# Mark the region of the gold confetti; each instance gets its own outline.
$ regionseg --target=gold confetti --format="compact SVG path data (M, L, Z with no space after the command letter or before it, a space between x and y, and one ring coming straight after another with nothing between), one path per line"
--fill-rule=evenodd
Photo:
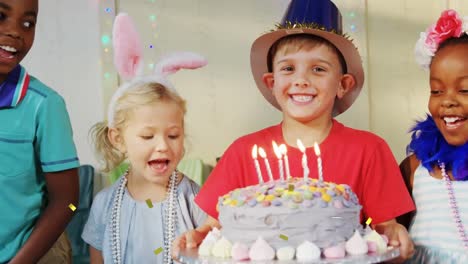
M372 222L372 218L369 217L366 222L366 225L368 225Z
M151 199L147 199L146 201L147 205L149 208L153 208L153 205Z
M157 255L161 253L162 251L163 253L163 249L164 248L160 247L155 250L154 251L155 254Z
M288 191L290 191L290 192L294 191L294 185L293 184L289 184L288 187Z
M279 237L282 239L287 241L288 240L288 236L282 234L281 233Z
M69 207L73 212L74 210L75 212L76 208L73 204L69 204L68 208Z

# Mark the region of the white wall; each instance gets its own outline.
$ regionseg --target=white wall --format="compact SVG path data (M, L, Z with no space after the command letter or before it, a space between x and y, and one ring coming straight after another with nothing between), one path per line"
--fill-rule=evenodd
M36 31L36 38L32 48L22 64L28 69L29 73L37 77L42 81L60 93L65 99L72 124L74 133L74 138L81 164L96 164L88 140L88 134L89 128L103 117L99 59L100 55L99 42L99 22L97 4L98 0L41 0L39 4L39 16Z
M187 121L188 145L186 156L200 158L213 165L217 156L221 156L229 144L238 137L277 123L281 120L281 113L269 104L258 91L252 76L250 66L250 48L254 40L265 32L274 28L275 23L279 23L290 0L164 0L148 1L118 0L118 11L129 13L135 22L143 40L146 64L153 63L159 56L170 51L185 50L195 51L206 56L209 62L205 68L193 71L182 71L170 77L179 93L188 101ZM364 88L354 107L338 118L348 125L363 129L369 129L367 88ZM366 56L365 47L366 39L359 43L365 59ZM357 1L352 5L364 8L364 1ZM105 102L111 94L104 93ZM155 15L154 26L150 16ZM339 3L341 7L346 8L346 3ZM155 48L148 48L151 43ZM145 67L149 73L149 67Z

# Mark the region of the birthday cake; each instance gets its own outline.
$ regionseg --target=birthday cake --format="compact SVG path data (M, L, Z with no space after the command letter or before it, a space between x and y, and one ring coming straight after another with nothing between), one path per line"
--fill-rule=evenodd
M218 202L219 221L223 229L211 231L199 247L199 255L226 258L233 258L237 260L271 260L275 258L283 260L297 259L303 261L316 259L322 256L333 258L340 258L348 254L354 255L366 254L370 251L384 251L387 244L382 237L375 232L370 230L364 231L360 223L360 214L361 206L356 195L348 185L326 182L315 179L290 178L286 180L276 180L233 190L220 198Z

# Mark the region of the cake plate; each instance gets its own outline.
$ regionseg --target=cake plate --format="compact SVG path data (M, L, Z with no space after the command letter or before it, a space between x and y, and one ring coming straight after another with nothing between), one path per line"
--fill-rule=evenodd
M231 259L224 259L213 257L199 257L198 254L197 249L189 249L181 250L179 256L173 259L177 262L175 263L190 264L258 264L264 264L268 263L281 264L312 263L322 264L343 263L363 264L368 263L378 263L390 260L396 258L400 255L399 249L390 247L385 253L377 254L379 253L370 253L366 255L356 256L350 256L348 255L343 258L339 259L325 259L323 258L319 260L311 262L301 262L296 260L288 261L281 261L277 260L267 261L239 261Z

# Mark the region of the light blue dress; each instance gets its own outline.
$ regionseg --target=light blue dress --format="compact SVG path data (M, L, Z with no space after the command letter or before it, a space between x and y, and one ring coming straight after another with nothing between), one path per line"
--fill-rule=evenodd
M410 227L410 235L415 244L415 255L405 263L432 264L449 264L468 263L468 252L464 249L451 213L451 209L449 205L449 197L444 180L434 178L429 174L428 170L421 165L419 165L414 174L413 189L413 197L416 204L417 212ZM461 218L466 228L468 223L468 181L453 181L452 184L458 205Z
M135 201L130 195L126 187L122 201L120 230L121 244L122 263L129 264L136 263L163 263L163 252L157 255L153 252L160 247L164 247L164 236L163 213L167 204L166 200L160 203L153 202L153 208L149 208L146 202ZM119 179L111 186L103 190L97 194L93 202L90 215L82 233L83 240L101 252L105 263L112 263L110 227L112 202L120 181ZM199 186L187 177L185 175L178 185L178 194L176 207L178 220L177 224L176 237L188 230L193 229L201 225L206 219L206 214L194 203L194 199L199 190Z

